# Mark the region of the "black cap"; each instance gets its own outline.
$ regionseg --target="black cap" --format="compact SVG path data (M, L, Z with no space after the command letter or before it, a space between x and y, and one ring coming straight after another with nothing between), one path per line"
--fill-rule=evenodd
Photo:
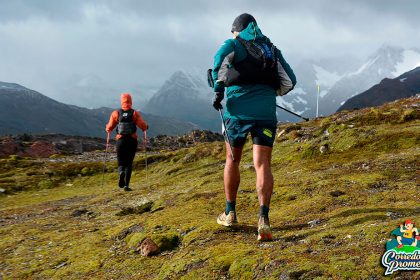
M233 21L231 32L238 31L236 32L240 32L243 30L252 22L256 23L256 21L255 19L252 15L245 13L240 15Z

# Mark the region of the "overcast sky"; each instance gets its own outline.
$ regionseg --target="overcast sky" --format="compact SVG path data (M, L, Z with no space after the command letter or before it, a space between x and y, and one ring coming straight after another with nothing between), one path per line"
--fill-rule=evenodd
M89 1L75 0L69 1L47 0L0 0L0 81L19 83L48 95L57 96L58 85L68 82L71 76L96 75L117 88L135 84L146 87L158 87L177 69L206 68L211 67L213 55L224 40L231 37L230 30L234 18L244 12L253 14L262 30L281 50L292 66L305 58L319 59L323 57L350 54L364 58L385 43L406 47L420 47L420 27L418 17L420 1L362 0L250 1L209 1L191 0L187 1L163 0L145 1L141 0Z

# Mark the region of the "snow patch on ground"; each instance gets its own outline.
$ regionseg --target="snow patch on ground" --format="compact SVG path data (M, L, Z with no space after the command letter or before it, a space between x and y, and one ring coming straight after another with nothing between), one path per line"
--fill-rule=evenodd
M408 71L420 66L420 53L414 50L404 50L402 54L403 58L401 62L396 65L396 70L391 74L395 77L397 77Z
M404 82L407 78L398 79L400 80L400 82Z

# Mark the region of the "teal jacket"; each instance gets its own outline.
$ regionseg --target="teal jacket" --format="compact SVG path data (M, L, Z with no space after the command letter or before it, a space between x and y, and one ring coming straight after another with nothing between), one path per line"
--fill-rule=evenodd
M235 85L226 88L226 106L225 117L229 118L245 120L271 120L276 121L276 91L270 86L263 84L248 84L244 85ZM214 65L212 75L215 85L215 91L225 90L221 86L222 82L225 81L225 76L227 69L235 63L245 59L247 54L246 50L238 40L232 39L228 39L222 45L217 52L214 58ZM296 83L296 78L291 68L284 58L279 50L277 54L279 70L283 85L282 92L284 94L293 89ZM263 35L259 27L255 23L251 23L238 35L245 40L259 40L270 41L267 37Z

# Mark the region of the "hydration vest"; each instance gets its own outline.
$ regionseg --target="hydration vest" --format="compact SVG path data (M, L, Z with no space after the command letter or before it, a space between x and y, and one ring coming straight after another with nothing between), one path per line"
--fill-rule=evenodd
M124 135L131 135L136 132L136 125L133 119L134 111L135 110L131 109L125 111L121 109L119 111L119 115L117 129L117 134Z
M234 63L227 71L225 85L227 86L249 84L266 84L271 86L276 90L280 88L280 79L278 69L277 49L271 42L253 41L248 41L243 39L238 36L236 38L246 50L247 54L244 60Z

